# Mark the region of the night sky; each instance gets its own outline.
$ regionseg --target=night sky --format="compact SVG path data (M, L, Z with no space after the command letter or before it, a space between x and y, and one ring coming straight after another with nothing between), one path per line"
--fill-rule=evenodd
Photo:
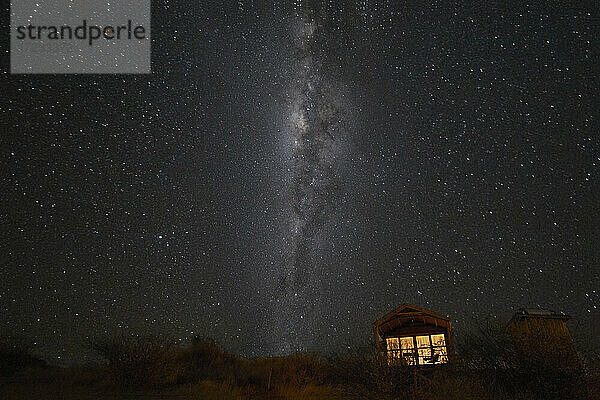
M451 316L457 334L488 318L507 318L521 307L554 309L572 315L571 330L590 339L600 335L600 186L598 12L590 2L555 4L443 2L426 5L398 1L294 2L230 1L227 6L191 1L153 1L152 75L9 75L8 32L3 33L2 70L0 77L0 333L32 338L37 352L53 362L85 361L90 357L85 338L122 331L159 331L185 342L194 336L211 337L226 348L246 356L289 354L299 350L340 351L369 343L373 321L402 303L412 303Z

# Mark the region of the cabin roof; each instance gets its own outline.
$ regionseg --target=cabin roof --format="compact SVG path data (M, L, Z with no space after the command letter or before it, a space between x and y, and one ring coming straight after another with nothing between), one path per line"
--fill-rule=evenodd
M427 316L431 317L435 319L451 322L450 318L441 314L439 314L421 307L416 306L409 304L406 303L402 304L394 310L384 316L373 323L374 326L380 326L385 324L395 318L400 317L412 315Z

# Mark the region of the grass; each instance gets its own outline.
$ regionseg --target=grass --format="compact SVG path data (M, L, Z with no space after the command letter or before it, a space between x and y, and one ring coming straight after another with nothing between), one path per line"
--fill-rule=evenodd
M112 385L106 378L106 373L103 369L50 368L30 370L9 379L0 379L0 398L4 400L22 400L26 399L47 400L141 400L175 399L186 400L269 400L337 400L342 398L339 392L330 387L309 385L302 387L287 386L274 389L270 393L251 386L245 387L238 387L233 382L204 380L194 384L183 384L170 387L129 390Z
M314 385L298 386L291 384L275 387L268 391L258 385L237 386L232 380L219 381L209 380L202 380L196 383L186 383L164 387L128 389L112 384L108 370L103 367L91 367L69 368L48 367L26 369L9 378L5 377L0 379L0 399L7 400L21 400L25 399L48 400L138 400L142 399L153 400L157 399L206 400L285 400L335 400L342 399L340 392L331 387Z
M133 341L106 342L103 348L109 350L106 364L87 367L68 368L48 367L39 363L22 364L10 374L0 374L0 399L79 400L187 399L192 400L351 400L440 400L444 399L467 400L519 400L588 399L600 398L600 364L597 360L584 365L579 362L559 366L555 361L545 364L541 358L513 359L504 354L499 358L486 348L453 365L428 371L420 371L400 366L391 367L375 357L372 351L324 361L318 354L297 354L286 357L266 358L247 360L224 351L213 342L199 342L185 348L168 347L158 340L149 344L137 339ZM12 357L16 360L32 360L26 357Z

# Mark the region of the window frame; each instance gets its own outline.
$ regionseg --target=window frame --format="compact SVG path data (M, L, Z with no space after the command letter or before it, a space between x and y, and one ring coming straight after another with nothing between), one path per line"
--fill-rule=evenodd
M438 333L430 333L414 334L403 336L389 337L385 338L386 350L386 357L390 364L396 360L404 360L408 361L408 365L423 366L430 366L446 364L449 362L448 355L448 346L446 333ZM402 338L412 338L412 346L406 353L402 346ZM418 336L424 336L428 337L428 346L419 346L417 339ZM437 336L443 335L444 345L435 345L432 336ZM397 348L391 349L388 348L388 339L396 339ZM436 353L439 357L436 363L432 359ZM428 350L422 352L430 354L421 356L421 350ZM425 362L424 359L428 357L431 362Z

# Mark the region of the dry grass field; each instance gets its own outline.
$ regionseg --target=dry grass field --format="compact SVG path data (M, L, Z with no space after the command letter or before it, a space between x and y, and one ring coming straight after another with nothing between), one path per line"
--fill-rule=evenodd
M130 336L96 341L93 345L106 362L94 366L62 368L47 366L22 350L4 346L0 356L0 399L73 400L193 399L212 400L330 400L347 399L378 400L439 400L445 399L466 400L533 400L600 399L600 369L597 357L584 363L579 360L558 363L557 358L541 357L524 359L517 354L498 350L489 345L471 348L450 365L430 370L417 370L411 367L391 366L374 356L372 351L326 359L317 354L299 354L276 358L244 359L224 351L212 341L198 341L185 348L170 346L162 339L154 337Z

